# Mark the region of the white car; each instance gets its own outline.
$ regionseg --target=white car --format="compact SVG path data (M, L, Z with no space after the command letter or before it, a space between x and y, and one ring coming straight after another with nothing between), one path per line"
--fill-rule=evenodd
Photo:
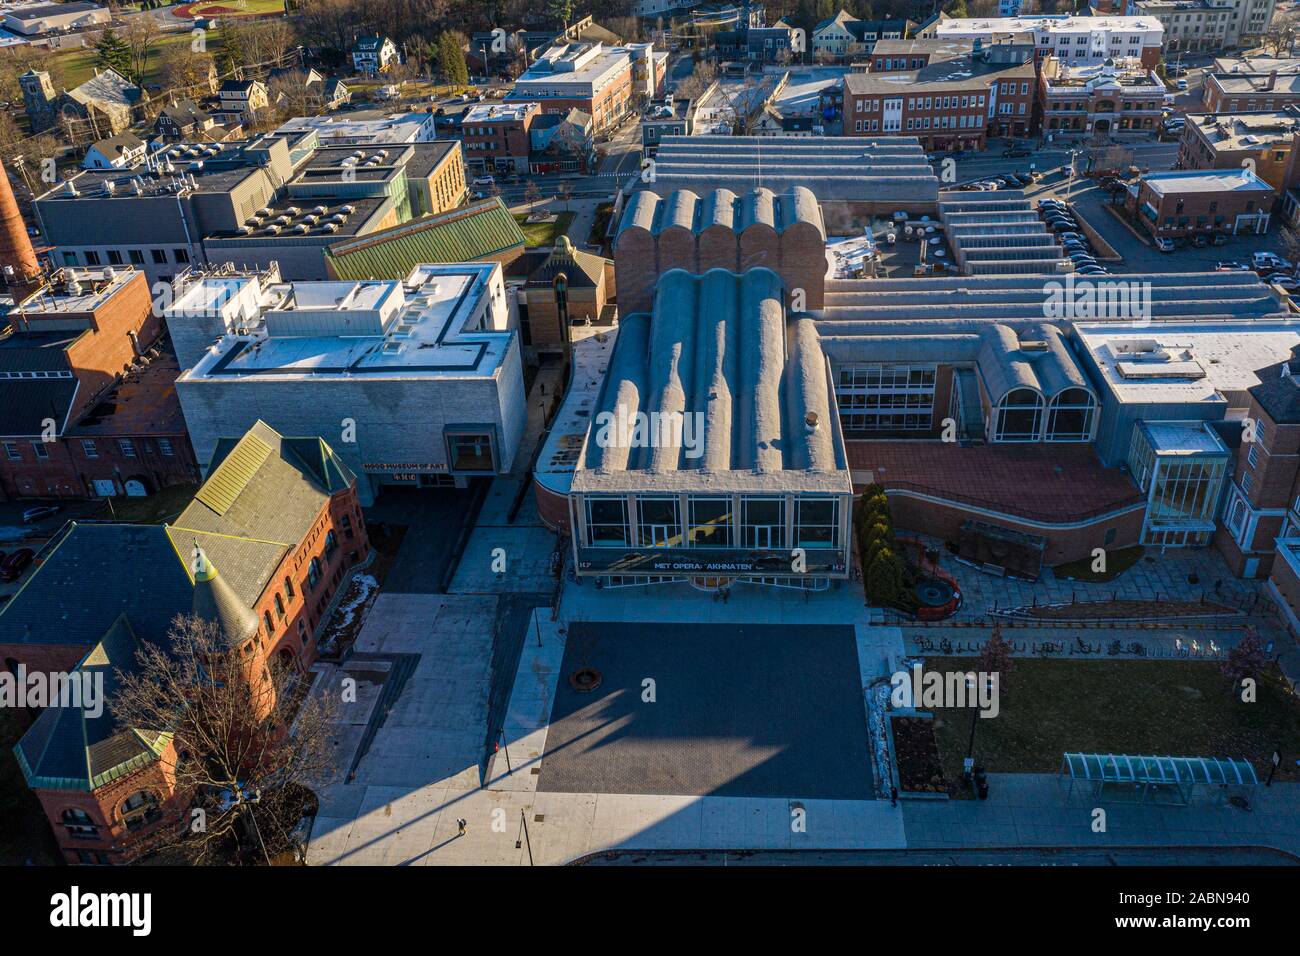
M494 177L490 175L486 175L475 178L471 184L477 187L486 187L494 185L495 181Z

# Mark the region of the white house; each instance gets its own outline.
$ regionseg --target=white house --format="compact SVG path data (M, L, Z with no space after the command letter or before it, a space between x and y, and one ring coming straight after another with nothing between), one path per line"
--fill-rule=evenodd
M392 40L385 36L364 36L357 39L352 51L353 66L359 73L372 74L386 71L393 63L399 60L398 49Z
M842 8L835 17L819 22L814 29L811 44L811 52L815 58L839 58L848 55L855 38L847 25L854 17Z
M132 133L128 131L93 143L88 149L82 163L82 168L89 169L127 168L132 166L144 157L146 150L146 144Z

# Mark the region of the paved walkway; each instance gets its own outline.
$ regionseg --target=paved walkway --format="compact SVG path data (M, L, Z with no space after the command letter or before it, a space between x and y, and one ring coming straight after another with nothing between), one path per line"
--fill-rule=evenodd
M1141 804L1111 797L1098 801L1076 788L1074 795L1068 795L1059 776L1048 774L990 774L988 800L903 801L908 848L1091 846L1269 846L1300 855L1300 784L1282 783L1256 789L1250 811L1210 802L1208 794L1199 794L1191 807ZM1106 810L1106 832L1093 833L1093 810L1099 806Z

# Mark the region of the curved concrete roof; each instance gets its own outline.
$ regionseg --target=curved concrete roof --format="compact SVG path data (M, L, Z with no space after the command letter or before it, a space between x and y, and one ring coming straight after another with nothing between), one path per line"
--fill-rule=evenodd
M714 190L701 196L690 190L677 190L662 196L646 191L636 193L630 198L619 225L618 236L630 228L641 228L656 236L671 228L687 229L696 235L713 226L722 226L738 232L757 224L766 225L781 233L799 224L813 225L824 240L826 234L822 216L816 197L807 187L797 186L778 194L766 188L754 189L739 195L727 189Z

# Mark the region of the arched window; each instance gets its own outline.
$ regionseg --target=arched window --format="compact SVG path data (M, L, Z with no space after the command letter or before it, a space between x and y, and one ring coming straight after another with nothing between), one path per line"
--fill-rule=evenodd
M1080 388L1070 388L1062 391L1053 398L1049 406L1046 441L1070 442L1088 441L1091 437L1096 401L1091 392Z
M1041 395L1029 388L1017 388L1008 392L998 405L996 418L995 441L1004 442L1028 442L1037 441L1040 436L1042 421L1043 401Z
M332 528L327 534L325 541L325 554L327 557L331 556L338 546L336 537Z
M264 611L264 620L268 637L274 634L274 626L271 615L269 611Z
M161 818L162 812L156 795L149 791L141 790L128 797L120 806L119 813L128 830L135 830L147 825Z
M309 641L309 636L305 620L300 619L298 622L298 633L301 641L305 646Z
M278 617L282 619L285 617L285 605L280 595L276 594L274 597L274 601Z
M295 596L295 591L293 583L290 577L286 576L284 579L284 587L286 595L289 600L293 600Z
M94 837L98 835L98 828L92 818L84 810L71 808L63 811L61 815L61 821L71 836Z
M321 563L318 557L313 557L309 565L308 584L313 590L320 581L321 573Z

